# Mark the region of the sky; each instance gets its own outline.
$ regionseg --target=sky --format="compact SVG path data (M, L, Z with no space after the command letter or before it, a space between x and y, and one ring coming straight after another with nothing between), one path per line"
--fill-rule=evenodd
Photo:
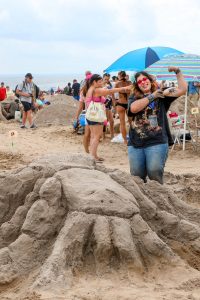
M130 51L140 48L151 46L163 46L175 48L186 53L200 54L200 40L199 36L200 22L200 0L89 0L0 0L0 74L23 74L29 72L39 74L60 74L83 73L88 69L95 73L100 73L121 56Z

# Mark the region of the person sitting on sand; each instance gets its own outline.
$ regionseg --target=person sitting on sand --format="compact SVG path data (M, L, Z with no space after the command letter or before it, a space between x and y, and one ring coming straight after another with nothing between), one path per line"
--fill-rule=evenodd
M18 101L10 101L10 98L9 100L5 99L4 101L0 102L1 110L2 114L7 120L14 119L15 117L15 113L16 111L20 111L19 103L16 102Z

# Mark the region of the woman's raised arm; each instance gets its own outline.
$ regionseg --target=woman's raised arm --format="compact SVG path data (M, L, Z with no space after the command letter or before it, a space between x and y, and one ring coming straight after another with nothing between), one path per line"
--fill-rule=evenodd
M180 69L177 67L173 66L169 66L168 68L169 72L175 72L177 79L178 84L178 88L176 87L172 87L168 89L164 90L163 94L166 96L175 97L179 97L183 95L187 92L187 84Z

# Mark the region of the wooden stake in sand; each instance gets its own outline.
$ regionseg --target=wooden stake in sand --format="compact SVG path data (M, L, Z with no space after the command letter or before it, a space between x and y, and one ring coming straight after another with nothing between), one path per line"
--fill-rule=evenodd
M13 153L14 149L14 139L16 139L18 135L18 132L16 130L12 130L8 132L9 136L11 140L11 150Z

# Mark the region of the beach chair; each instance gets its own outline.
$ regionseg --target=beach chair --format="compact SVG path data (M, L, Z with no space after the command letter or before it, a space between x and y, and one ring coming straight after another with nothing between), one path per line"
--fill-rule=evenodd
M186 127L186 133L184 129L185 120L185 116L183 115L177 115L176 113L173 113L169 114L169 123L172 135L174 142L173 147L172 145L171 151L173 151L177 143L179 146L182 145L184 133L185 133L186 137L186 142L191 142L193 146L194 150L195 148L195 141L192 133L190 127L190 122L187 122Z
M200 116L200 111L199 107L195 107L191 109L191 113L194 117L195 123L195 134L192 136L194 136L194 140L195 142L196 148L200 147L200 122L199 124L200 120L199 122Z

